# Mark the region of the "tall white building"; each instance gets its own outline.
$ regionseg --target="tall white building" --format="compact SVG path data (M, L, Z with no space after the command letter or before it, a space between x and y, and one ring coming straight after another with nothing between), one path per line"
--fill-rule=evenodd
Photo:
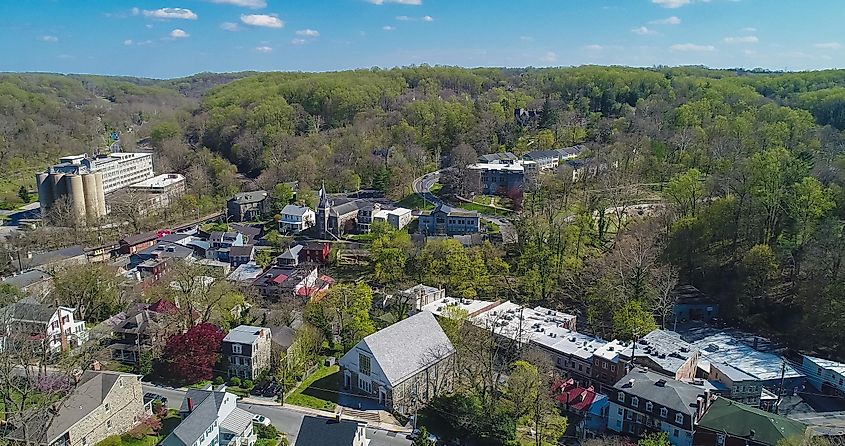
M118 189L149 179L154 177L152 157L152 153L136 153L127 152L123 153L113 153L108 155L82 159L81 164L87 167L90 171L103 173L103 187L106 194Z

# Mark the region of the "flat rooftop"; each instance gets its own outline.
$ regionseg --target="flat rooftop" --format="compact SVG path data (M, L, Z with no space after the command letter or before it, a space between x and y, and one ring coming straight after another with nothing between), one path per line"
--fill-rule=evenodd
M513 172L524 172L526 164L537 164L533 161L523 161L518 161L501 163L477 163L468 165L467 168L474 170L489 170Z
M693 345L701 351L702 358L712 363L721 363L728 364L737 369L760 380L767 381L780 379L783 360L778 354L756 350L741 340L727 333L716 333L692 342ZM785 379L796 378L805 376L787 363L785 367Z
M162 174L146 180L131 185L128 187L135 188L165 188L181 182L185 182L185 178L183 175L170 173L171 174Z

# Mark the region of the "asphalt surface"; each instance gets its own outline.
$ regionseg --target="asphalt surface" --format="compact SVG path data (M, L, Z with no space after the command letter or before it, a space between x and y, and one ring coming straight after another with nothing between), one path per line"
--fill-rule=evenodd
M278 430L285 433L291 445L295 445L297 435L303 418L306 414L290 408L279 406L266 406L239 402L237 406L254 414L259 414L267 417ZM371 441L369 446L408 446L412 443L403 434L368 428L367 436ZM144 392L156 393L167 398L167 406L178 410L184 398L185 392L179 390L143 384Z
M438 182L440 178L440 171L436 171L427 174L414 180L412 184L412 188L415 193L429 202L433 203L436 207L442 201L430 191L434 184Z

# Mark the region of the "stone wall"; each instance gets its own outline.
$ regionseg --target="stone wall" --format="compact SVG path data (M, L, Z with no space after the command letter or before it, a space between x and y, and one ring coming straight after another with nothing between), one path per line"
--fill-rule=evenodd
M143 392L140 381L137 376L125 375L120 377L118 381L107 396L102 405L97 408L69 429L69 446L91 446L111 435L119 435L125 433L149 415L145 410L143 399Z

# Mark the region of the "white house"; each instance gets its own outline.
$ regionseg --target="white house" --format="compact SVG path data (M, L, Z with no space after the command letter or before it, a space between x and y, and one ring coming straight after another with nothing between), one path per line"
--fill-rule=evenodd
M374 399L387 410L402 414L408 414L423 406L437 395L450 389L452 385L454 348L431 312L423 311L364 338L340 359L344 388Z
M253 414L236 406L237 396L227 392L223 389L213 390L210 385L205 389L191 389L187 392L180 408L181 422L160 444L164 446L253 446L257 440L257 436L253 428Z
M804 355L801 368L806 375L809 382L814 388L822 393L841 396L845 396L845 364L820 358Z
M3 309L3 322L2 345L4 346L19 339L26 339L29 343L34 339L44 339L47 349L52 353L71 350L79 347L89 338L85 326L85 322L75 320L74 315L75 309L63 306L51 307L25 300L8 306Z
M288 204L280 211L281 219L279 222L279 227L282 232L289 233L294 233L302 231L315 225L316 215L314 211L307 207Z
M396 229L401 229L408 225L413 218L411 209L401 208L402 207L394 209L382 209L378 210L372 214L372 221L374 222L379 221L386 222Z

